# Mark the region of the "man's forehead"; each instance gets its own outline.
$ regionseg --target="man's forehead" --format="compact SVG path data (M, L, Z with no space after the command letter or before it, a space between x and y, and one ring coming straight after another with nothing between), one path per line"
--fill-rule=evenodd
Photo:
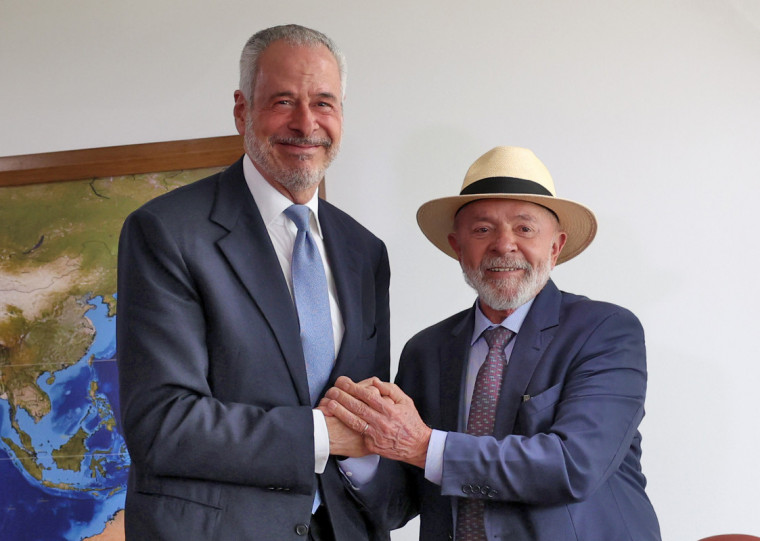
M299 91L304 83L309 85L311 94L329 96L340 99L341 83L341 76L337 60L327 47L321 44L294 44L282 40L272 43L262 52L257 69L257 76L254 90L259 90L263 86L269 87L268 98L280 94L285 95L289 92Z
M309 72L320 70L335 75L340 79L340 68L337 60L333 53L322 43L292 43L283 39L271 43L261 54L258 65L259 72L266 70L278 71L283 70L305 70Z

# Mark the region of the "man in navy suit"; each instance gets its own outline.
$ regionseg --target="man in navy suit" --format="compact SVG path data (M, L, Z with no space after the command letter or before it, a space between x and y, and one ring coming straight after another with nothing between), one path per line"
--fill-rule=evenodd
M388 530L378 529L347 477L366 485L376 470L379 456L337 461L336 455L359 457L368 454L361 438L333 417L325 417L311 397L290 268L297 227L284 212L294 203L308 207L308 230L322 259L325 302L329 302L326 324L332 331L326 390L340 374L357 380L389 377L389 264L384 244L355 220L317 196L318 186L338 149L342 133L345 62L330 39L318 32L294 24L262 30L250 39L242 52L240 89L235 92L234 119L245 140L245 156L223 172L154 199L128 217L120 236L117 333L122 420L132 461L125 510L127 540L145 541L174 540L282 540L351 541L388 538Z
M368 450L399 462L383 461L378 474L395 478L397 494L390 492L384 519L393 526L421 513L420 539L547 541L659 541L658 519L645 493L638 426L644 414L646 375L644 334L638 319L625 308L560 291L548 277L552 268L584 251L596 233L596 219L585 206L556 197L553 181L547 169L529 149L499 146L479 158L468 171L460 195L430 201L420 208L417 219L423 232L440 249L459 260L467 282L479 293L476 305L420 332L408 342L401 357L396 386L374 378L358 383L340 377L321 407L364 436Z

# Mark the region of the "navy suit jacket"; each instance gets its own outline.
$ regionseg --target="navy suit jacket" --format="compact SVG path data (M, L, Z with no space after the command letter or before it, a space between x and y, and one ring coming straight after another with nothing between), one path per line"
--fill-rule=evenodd
M245 182L241 159L227 170L150 201L127 218L121 234L119 250L117 341L122 420L131 461L125 514L128 540L304 540L317 483L339 540L387 539L387 532L376 531L370 516L347 488L332 457L323 475L314 474L313 420L297 315L277 257L259 212ZM327 254L335 279L345 332L328 388L342 373L358 381L373 375L389 379L389 265L384 244L345 213L320 200L319 215Z
M474 324L474 308L451 317L415 335L402 352L397 382L413 399L424 421L434 428L449 431L443 457L442 486L427 482L418 468L405 467L409 493L387 512L408 517L421 512L421 540L437 541L451 538L453 527L452 498L480 498L486 502L485 520L489 540L544 541L653 541L660 539L658 521L645 492L645 480L640 467L640 435L637 428L644 414L646 375L644 333L636 317L621 307L562 292L550 281L536 298L518 334L503 381L493 436L477 437L457 432L463 376ZM393 465L385 461L380 467L391 476Z

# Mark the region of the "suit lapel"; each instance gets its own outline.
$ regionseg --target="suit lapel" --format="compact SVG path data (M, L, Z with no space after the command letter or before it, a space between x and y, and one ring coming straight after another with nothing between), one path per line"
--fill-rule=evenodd
M452 330L451 334L441 341L439 353L440 357L440 405L442 430L451 431L459 431L458 423L464 385L464 367L468 358L474 322L474 309L467 311L462 319Z
M265 225L245 182L241 160L223 172L218 183L216 199L210 219L228 230L228 234L218 240L217 244L232 268L265 318L280 346L284 359L288 366L300 400L304 404L310 404L305 364L299 333L297 314L278 260Z
M512 432L516 421L517 413L533 374L544 352L554 336L558 323L561 294L551 280L550 280L536 298L520 329L504 377L496 414L494 435L500 439Z
M355 357L359 349L363 335L362 328L362 293L374 296L374 292L363 292L359 267L362 256L356 249L344 224L330 206L320 200L319 218L324 240L325 249L335 283L342 318L344 325L344 334L329 381L333 381L339 375L345 372L344 365Z

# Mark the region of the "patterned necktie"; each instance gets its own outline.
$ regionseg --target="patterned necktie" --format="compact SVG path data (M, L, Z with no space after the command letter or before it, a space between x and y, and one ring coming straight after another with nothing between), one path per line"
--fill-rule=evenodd
M307 206L294 204L283 212L293 221L298 229L293 249L291 268L295 301L300 327L300 335L305 358L311 403L315 405L328 380L334 362L334 343L326 277L320 252L311 234L309 224L310 210Z
M489 347L488 353L485 361L478 371L472 398L467 427L467 433L477 436L493 435L495 415L500 392L504 369L507 363L504 351L506 345L513 336L512 331L500 326L484 331L483 335ZM484 518L484 499L462 498L459 502L457 516L456 541L486 541Z

